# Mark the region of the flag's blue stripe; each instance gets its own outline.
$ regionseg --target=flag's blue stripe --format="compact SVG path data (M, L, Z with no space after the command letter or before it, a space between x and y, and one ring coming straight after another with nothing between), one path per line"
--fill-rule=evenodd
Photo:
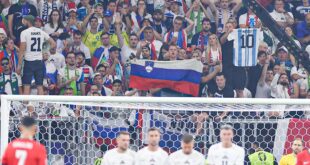
M135 64L131 64L131 75L137 76L145 78L156 79L162 80L179 81L185 81L193 83L199 84L201 80L201 73L193 70L172 69L168 69L158 68L153 67L153 70L149 73L146 71L145 66L143 66Z
M242 66L242 47L241 49L242 43L239 42L242 42L242 29L239 29L238 32L238 49L237 47L238 51L238 66Z
M253 32L253 36L254 34L253 39L254 37L254 42L252 50L252 65L250 66L255 66L256 64L256 59L257 55L255 54L257 54L256 49L257 51L256 46L257 48L256 43L257 45L256 41L258 41L256 39L257 35L256 37L257 33L257 29L254 29Z
M117 127L113 128L109 127L104 127L98 124L99 123L94 121L94 122L92 123L96 125L95 129L96 128L93 132L94 137L96 138L100 137L103 138L108 138L112 139L116 138L118 133L121 131L127 131L127 128L121 127Z

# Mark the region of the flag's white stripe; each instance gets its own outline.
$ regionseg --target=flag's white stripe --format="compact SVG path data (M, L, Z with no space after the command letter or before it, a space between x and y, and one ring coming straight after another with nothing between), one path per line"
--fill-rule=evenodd
M202 70L203 66L201 62L196 60L197 59L189 59L191 60L186 60L168 61L153 61L154 63L154 67L158 68L167 69L184 69L193 70L198 72L202 72ZM131 63L138 65L145 66L145 60L135 60Z

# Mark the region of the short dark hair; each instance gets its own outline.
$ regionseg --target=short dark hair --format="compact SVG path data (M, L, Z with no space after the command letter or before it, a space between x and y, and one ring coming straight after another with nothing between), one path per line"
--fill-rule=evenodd
M100 69L99 68L103 67L103 68L107 69L106 66L102 65L104 64L100 64L96 67L96 71Z
M66 58L67 58L69 54L73 54L75 57L75 53L72 51L71 51L67 53Z
M80 54L85 60L85 53L81 51L78 52L77 53L76 51L75 56L79 56Z
M183 21L183 17L179 16L176 16L174 20L174 21L177 20L184 22Z
M205 22L209 22L211 25L211 20L208 18L203 18L201 23L203 24Z
M74 35L82 36L84 34L79 30L75 30L74 33Z
M144 30L144 31L147 30L152 30L153 32L153 28L151 26L147 26Z
M223 72L221 72L217 74L216 77L218 77L223 76L226 80L226 78Z
M122 81L118 79L115 79L112 84L115 85L117 83L122 84Z
M192 135L188 134L184 134L182 137L182 142L186 144L188 144L192 142L193 142L194 139Z
M266 55L267 57L267 53L264 51L259 51L257 55L257 57L262 57L260 56Z
M158 128L154 127L148 129L148 133L154 131L156 131L160 133L160 130Z
M115 3L116 5L116 1L114 0L110 0L109 2L108 0L108 5L111 3Z
M137 37L138 39L138 35L135 33L130 33L129 38L133 36Z
M103 32L100 36L102 39L102 36L107 35L109 36L109 33L105 32Z
M93 16L88 20L90 21L94 19L96 19L98 22L98 18L94 16Z
M178 47L178 45L177 45L173 43L171 44L169 44L168 51L171 46Z
M36 125L36 121L33 117L27 116L26 116L22 118L21 121L21 125L27 128L32 127L32 126Z
M130 136L129 132L125 131L120 131L117 135L117 137L120 137L122 135L126 135Z

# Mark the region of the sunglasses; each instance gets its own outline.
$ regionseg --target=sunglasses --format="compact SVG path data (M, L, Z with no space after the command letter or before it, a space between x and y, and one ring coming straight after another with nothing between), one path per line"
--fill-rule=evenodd
M2 66L6 66L10 64L7 62L1 64Z

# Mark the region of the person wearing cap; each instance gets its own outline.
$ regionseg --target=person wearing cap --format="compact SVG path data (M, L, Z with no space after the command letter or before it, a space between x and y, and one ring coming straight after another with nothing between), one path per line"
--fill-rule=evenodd
M37 10L35 6L31 4L30 4L25 0L19 0L19 2L17 3L12 5L9 10L8 17L8 36L9 36L17 43L19 43L20 39L20 35L22 31L26 29L26 27L24 27L22 22L23 16L30 15L31 15L34 17L38 16L37 15Z
M43 44L44 40L47 40L51 48L55 48L56 45L53 39L45 32L39 28L33 27L35 19L32 15L24 16L23 21L24 25L29 28L21 32L21 41L17 71L16 69L17 74L21 75L21 71L23 66L23 74L22 79L24 87L24 94L29 96L30 92L30 87L33 76L37 87L37 92L39 95L43 95L43 90L44 68L44 64L42 61L42 56Z
M96 92L98 92L103 96L111 96L112 94L112 90L107 87L104 85L104 81L102 75L99 73L95 73L93 77L93 81L92 79L93 85L96 85L98 89L98 91Z
M276 58L272 58L272 63L277 64L286 68L284 69L288 72L290 72L291 69L294 65L295 67L295 57L289 53L287 48L284 46L282 46L278 48L276 52Z
M132 31L136 33L140 30L139 29L143 27L142 24L142 20L146 18L151 19L152 19L152 16L151 15L147 13L146 8L146 2L143 0L138 0L137 2L137 6L138 8L136 12L131 12L131 19L133 23L132 27Z
M73 95L85 95L85 85L83 81L84 81L84 75L81 69L77 68L76 65L76 58L74 53L73 52L69 52L66 57L66 66L62 68L59 70L57 79L58 81L57 85L60 90L61 90L61 94L64 94L65 90L65 88L69 87L73 89Z
M96 49L97 48L101 46L101 42L100 37L102 33L102 31L98 31L98 18L93 16L95 12L94 9L91 9L88 14L85 18L80 28L80 30L83 34L84 32L83 39L83 43L89 48L91 56L95 51ZM87 29L88 22L90 25L90 30Z
M183 17L179 16L178 16L174 19L173 24L173 29L169 31L169 32L165 34L164 40L165 42L170 44L172 43L177 45L178 47L186 49L187 47L187 34L189 34L193 28L194 24L194 22L189 19L185 17L185 21L186 20L188 24L186 28L183 29L182 27L183 25Z
M109 50L109 57L108 61L109 65L109 69L107 71L108 74L113 76L117 79L123 80L125 78L124 75L124 68L122 64L119 60L120 51L121 51L118 47L112 46Z

